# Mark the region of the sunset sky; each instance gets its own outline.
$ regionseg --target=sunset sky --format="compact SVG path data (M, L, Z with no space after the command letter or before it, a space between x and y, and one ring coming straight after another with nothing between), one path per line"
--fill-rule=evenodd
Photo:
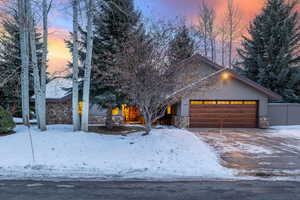
M61 70L65 69L67 63L71 56L64 43L64 39L69 38L69 32L72 28L72 20L71 13L65 9L67 6L59 2L51 12L50 20L49 51L49 72L61 71ZM195 23L199 5L203 0L135 0L136 7L142 11L147 18L164 19L171 19L177 17L175 16L185 17L188 23ZM264 4L264 0L235 0L235 2L240 8L243 25L246 27L254 16L259 13ZM215 7L217 15L219 21L223 20L223 15L226 8L226 4L227 0L206 0L208 4ZM60 2L63 2L67 0L60 0Z

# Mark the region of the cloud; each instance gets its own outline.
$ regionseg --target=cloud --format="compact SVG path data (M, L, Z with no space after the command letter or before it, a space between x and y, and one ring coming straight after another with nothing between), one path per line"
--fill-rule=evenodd
M199 7L202 2L202 0L160 0L162 6L163 6L172 11L174 15L184 15L189 21L194 22L196 17L198 13ZM235 5L238 6L241 12L241 18L245 26L248 25L255 15L259 13L265 2L265 0L234 0ZM223 18L226 8L227 4L227 0L205 0L206 3L210 6L214 7L216 11L217 15L217 21L220 22L225 19Z
M69 32L63 29L62 29L53 28L49 29L49 56L48 54L49 64L48 71L51 72L60 71L65 69L67 65L67 64L71 59L71 55L68 48L66 46L64 42L64 40L69 38Z

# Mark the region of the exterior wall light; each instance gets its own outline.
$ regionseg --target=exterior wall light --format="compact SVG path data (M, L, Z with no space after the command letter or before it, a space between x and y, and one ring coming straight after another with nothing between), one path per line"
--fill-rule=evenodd
M221 76L222 80L228 80L230 77L230 73L226 72L224 72L224 74L223 72Z

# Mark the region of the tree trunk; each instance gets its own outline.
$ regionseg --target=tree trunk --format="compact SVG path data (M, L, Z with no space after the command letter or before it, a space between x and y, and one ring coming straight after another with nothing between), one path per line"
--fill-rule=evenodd
M222 56L221 54L222 58L222 66L225 66L225 42L223 38L222 40L222 45L221 52Z
M148 120L145 120L145 134L143 134L144 136L149 135L152 129L152 122Z
M207 58L208 53L207 48L207 29L205 24L204 31L204 47L205 55Z
M43 0L43 51L42 58L41 73L40 71L41 77L41 88L40 107L40 128L42 131L46 131L47 130L46 123L46 75L47 58L48 50L48 15L51 4L48 8L47 0Z
M79 97L78 74L79 69L78 68L78 58L79 60L78 51L78 25L78 16L79 0L73 0L73 81L72 100L72 112L73 126L73 130L76 131L80 130L80 117L78 112L79 108L78 103L79 105Z
M27 8L28 8L28 4L27 0L18 0L19 21L20 27L20 39L21 59L21 84L22 104L22 113L23 123L25 124L29 118L30 114L29 107L29 60L28 39L28 16L26 12Z
M232 33L232 29L230 34L229 49L229 68L232 68L232 44L233 46L232 42L233 44Z
M145 134L144 132L143 136L149 135L152 129L152 122L151 117L152 119L150 112L147 110L143 111L140 111L144 114L143 115L145 123L144 127L145 129Z
M211 47L211 58L214 63L215 61L215 48L214 39L212 38L210 39Z
M35 34L34 23L34 19L32 14L31 1L32 0L28 0L28 6L29 30L29 38L31 53L31 63L34 73L34 82L35 102L35 108L36 116L38 124L38 127L41 128L41 115L40 102L41 96L40 77L40 72L38 66L38 62L36 48Z
M83 94L83 105L82 126L82 130L87 132L88 130L89 105L90 91L91 68L92 61L93 45L93 18L94 0L87 0L87 21L87 49L85 63L84 83Z
M105 124L107 129L111 130L113 128L112 109L113 109L111 104L109 104L107 110L106 115L106 119Z

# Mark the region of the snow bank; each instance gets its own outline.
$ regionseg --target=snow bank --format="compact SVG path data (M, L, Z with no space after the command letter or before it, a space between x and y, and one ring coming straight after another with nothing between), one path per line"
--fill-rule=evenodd
M18 118L14 117L13 119L15 123L19 124L23 123L23 119L22 118ZM36 119L32 119L31 121L30 119L30 123L36 123L37 122Z
M274 127L270 127L275 131L273 132L272 130L271 134L275 136L282 137L286 137L298 139L300 140L300 126L272 126Z
M74 133L71 126L63 125L49 126L48 132L40 132L35 129L32 130L36 161L32 163L31 152L28 133L24 126L17 126L16 130L16 134L4 137L0 137L0 152L2 156L0 160L0 175L7 176L33 177L37 176L83 178L91 177L108 178L185 178L189 177L206 178L228 178L232 176L232 172L220 165L218 157L208 145L197 138L194 134L184 130L174 129L154 129L150 136L141 136L142 133L138 133L127 136L113 136L79 132Z

